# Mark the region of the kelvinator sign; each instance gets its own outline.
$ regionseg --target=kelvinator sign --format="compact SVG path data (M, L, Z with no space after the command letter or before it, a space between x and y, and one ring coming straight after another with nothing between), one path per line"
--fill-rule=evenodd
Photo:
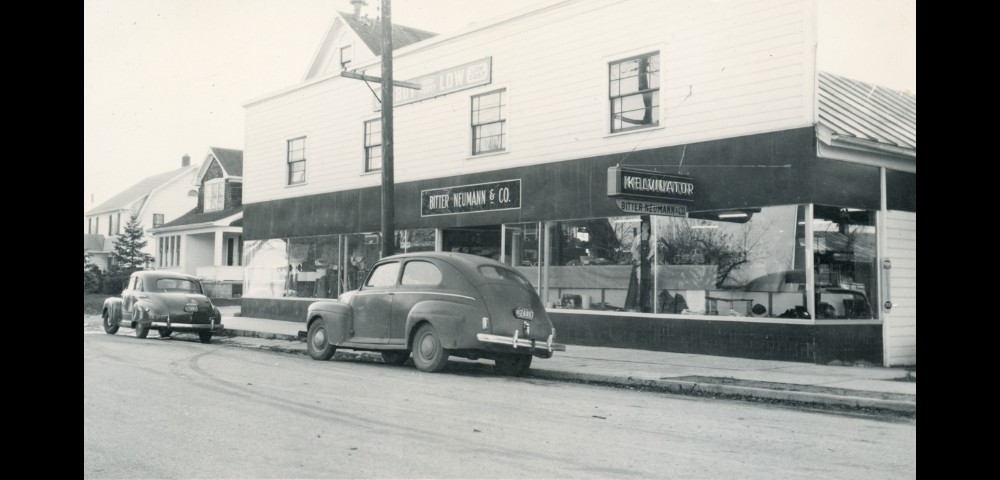
M680 202L693 202L695 194L695 184L691 176L674 175L620 166L613 166L608 169L607 197L615 198L620 209L626 213L631 213L676 216L687 216L687 206L676 204Z
M519 209L521 205L521 179L502 181L427 190L421 190L421 216L429 216L500 210Z

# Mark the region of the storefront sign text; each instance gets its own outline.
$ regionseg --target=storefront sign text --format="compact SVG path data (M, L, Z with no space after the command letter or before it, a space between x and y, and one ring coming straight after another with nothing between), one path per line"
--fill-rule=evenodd
M657 215L683 217L687 217L687 207L683 205L674 205L640 201L624 200L618 199L616 202L623 213Z
M618 166L608 168L608 197L639 200L648 200L666 202L692 202L695 197L695 184L692 177L666 174L650 171Z
M428 216L514 209L519 209L521 204L521 179L510 180L421 191L421 216Z
M405 81L421 85L419 90L401 87L393 87L393 102L395 106L411 103L466 89L491 83L491 56L479 60ZM375 104L375 111L380 110L380 104L376 99Z

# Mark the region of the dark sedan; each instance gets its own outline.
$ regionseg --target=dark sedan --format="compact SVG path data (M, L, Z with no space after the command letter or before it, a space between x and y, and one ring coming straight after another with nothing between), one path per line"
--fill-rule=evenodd
M201 343L210 343L213 333L222 332L221 314L204 293L199 279L193 276L177 273L158 271L140 271L132 274L120 297L112 297L105 300L102 311L104 329L107 334L115 334L121 326L135 329L136 338L145 338L151 328L157 329L161 337L167 337L174 331L198 333Z
M337 348L379 351L387 364L404 364L412 354L415 366L422 371L434 372L442 370L450 355L472 359L484 358L494 360L498 373L518 376L528 370L533 357L550 358L555 350L565 350L565 346L554 343L555 330L533 286L519 273L508 266L487 258L459 253L422 252L387 257L375 264L360 290L348 292L335 301L319 301L311 304L306 318L308 350L313 359L324 360L331 358Z

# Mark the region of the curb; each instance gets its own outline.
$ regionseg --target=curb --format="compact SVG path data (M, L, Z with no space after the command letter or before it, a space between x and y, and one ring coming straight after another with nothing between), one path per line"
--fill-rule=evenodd
M796 402L805 404L824 405L863 409L875 409L907 414L916 414L916 403L905 401L787 390L664 379L647 379L625 376L571 372L533 367L528 374L533 378L581 383L596 383L627 387L651 388L672 393L689 395L710 394ZM234 329L224 329L222 335L229 337L244 337L304 343L303 339L296 335L283 334ZM306 354L306 347L242 344L234 344L243 348L250 348L302 355ZM335 356L343 358L355 358L368 361L382 361L378 354L348 350L338 350Z

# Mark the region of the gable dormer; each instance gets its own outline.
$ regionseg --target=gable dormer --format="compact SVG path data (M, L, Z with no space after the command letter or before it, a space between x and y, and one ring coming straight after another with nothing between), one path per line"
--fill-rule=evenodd
M212 147L196 177L198 182L198 201L196 212L201 213L230 210L242 206L242 151Z

